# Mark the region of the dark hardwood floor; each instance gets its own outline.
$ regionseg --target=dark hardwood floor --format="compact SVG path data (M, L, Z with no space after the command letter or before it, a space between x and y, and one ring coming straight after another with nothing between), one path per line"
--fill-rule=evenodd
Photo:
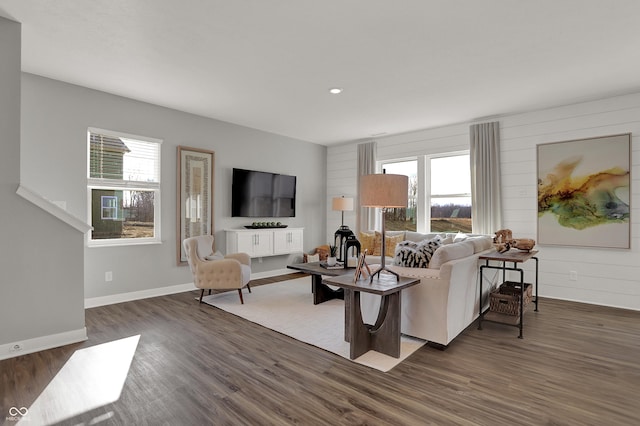
M539 312L526 312L524 339L517 339L517 329L487 322L479 332L475 322L443 351L425 346L388 373L382 373L272 331L197 301L198 291L88 309L86 314L88 341L0 362L0 423L15 424L8 414L11 407L43 407L53 414L62 404L72 408L71 415L55 424L154 425L496 425L640 425L640 312L545 299L541 300ZM108 348L110 343L133 336L140 336L135 350ZM123 382L117 384L117 372L109 370L118 357L125 357ZM99 405L86 405L86 393L90 393ZM104 373L103 378L88 380L92 373ZM115 382L116 397L107 394ZM102 348L110 353L99 356ZM23 423L35 426L37 421Z

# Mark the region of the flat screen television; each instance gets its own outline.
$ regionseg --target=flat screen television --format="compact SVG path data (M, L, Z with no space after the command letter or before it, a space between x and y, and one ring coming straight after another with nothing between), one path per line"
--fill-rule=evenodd
M232 217L261 217L265 218L276 217L295 217L296 193L296 177L294 176L251 170L233 168L232 185Z

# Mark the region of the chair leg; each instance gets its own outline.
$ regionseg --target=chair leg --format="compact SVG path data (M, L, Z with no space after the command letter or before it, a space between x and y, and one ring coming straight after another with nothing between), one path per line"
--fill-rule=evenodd
M202 303L202 299L204 294L204 289L201 289L200 297L199 299L199 303Z
M251 292L251 288L249 283L248 282L246 286L249 292L250 294Z
M241 289L238 289L239 297L240 295L241 304L244 304L243 299L243 297Z

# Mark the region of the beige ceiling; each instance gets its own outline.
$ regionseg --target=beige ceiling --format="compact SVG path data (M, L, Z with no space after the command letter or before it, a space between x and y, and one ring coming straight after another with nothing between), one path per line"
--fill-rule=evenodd
M22 23L23 40L22 71L324 145L474 120L514 112L520 112L631 92L640 91L640 0L629 0L231 0L0 0L0 15ZM341 95L329 95L328 88L336 86L345 88Z

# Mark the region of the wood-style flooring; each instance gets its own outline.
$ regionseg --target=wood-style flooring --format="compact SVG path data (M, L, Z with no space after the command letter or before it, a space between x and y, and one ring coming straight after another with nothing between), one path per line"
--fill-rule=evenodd
M196 291L88 309L85 315L89 341L0 361L0 423L15 424L8 414L11 407L44 407L55 418L55 410L73 409L55 424L76 425L504 425L640 425L640 312L541 298L539 312L528 311L525 315L524 339L517 339L517 328L485 322L480 332L475 322L443 351L425 346L389 372L382 373L272 331L195 300L200 293ZM90 406L86 401L89 396L98 403ZM115 395L106 390L115 387ZM36 426L36 420L24 424Z

